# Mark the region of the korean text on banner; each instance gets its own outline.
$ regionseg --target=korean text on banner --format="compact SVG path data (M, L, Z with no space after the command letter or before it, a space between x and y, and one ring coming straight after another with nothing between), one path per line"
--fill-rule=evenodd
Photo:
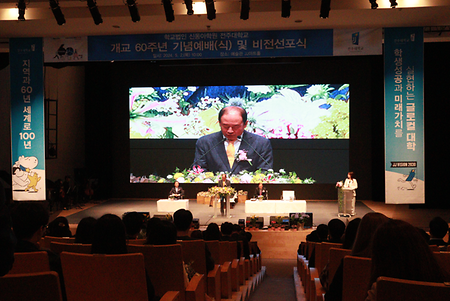
M45 152L44 119L43 74L43 45L42 38L16 38L10 40L10 62L11 84L11 126L12 152L12 192L13 200L46 200L45 175Z

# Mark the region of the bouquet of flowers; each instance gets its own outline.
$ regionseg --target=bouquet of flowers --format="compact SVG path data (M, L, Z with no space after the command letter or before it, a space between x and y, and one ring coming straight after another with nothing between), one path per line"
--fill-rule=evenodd
M221 197L233 195L235 194L235 189L231 187L219 187L215 186L209 188L209 191L211 194L218 195Z

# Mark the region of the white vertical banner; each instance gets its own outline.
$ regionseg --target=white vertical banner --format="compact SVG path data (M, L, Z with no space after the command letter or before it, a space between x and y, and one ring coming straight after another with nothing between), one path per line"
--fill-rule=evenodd
M425 203L424 128L424 94L423 90L424 82L424 59L423 28L419 27L412 28L385 28L385 35L385 173L385 182L386 204L418 204Z

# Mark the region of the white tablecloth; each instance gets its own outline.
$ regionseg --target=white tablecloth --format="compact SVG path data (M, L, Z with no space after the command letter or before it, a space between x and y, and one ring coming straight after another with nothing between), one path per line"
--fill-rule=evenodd
M255 201L247 200L245 203L245 213L253 214L258 213L264 213L268 214L275 213L279 214L284 213L302 212L306 212L306 201L304 200L285 201L279 200L271 200Z
M157 208L158 212L174 212L182 208L188 210L189 210L189 201L188 199L174 200L162 199L157 201Z

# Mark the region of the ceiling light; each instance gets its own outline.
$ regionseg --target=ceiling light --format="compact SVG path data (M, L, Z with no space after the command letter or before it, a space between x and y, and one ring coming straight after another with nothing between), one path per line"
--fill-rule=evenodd
M321 18L325 19L329 17L330 5L331 0L322 0L321 4L320 13L320 18Z
M162 0L162 2L164 9L166 17L166 21L169 22L175 21L174 20L174 11L173 9L171 0Z
M49 4L53 14L56 20L58 25L64 25L66 22L65 18L59 5L59 1L57 0L49 0Z
M241 0L241 8L240 19L245 20L247 20L249 17L250 4L250 0Z
M216 18L216 12L215 7L214 0L205 0L205 2L207 13L207 18L210 20L212 20Z
M378 8L378 4L377 4L376 0L369 0L369 1L371 4L371 9L377 9Z
M128 7L131 18L133 22L138 22L140 21L140 17L137 6L136 0L126 0L126 3L125 3Z
M290 0L282 0L281 15L283 18L287 18L290 17L291 4Z
M95 24L98 25L102 23L103 23L103 21L101 15L99 11L95 0L87 0L87 4Z
M395 7L399 4L395 1L397 0L390 0L391 8L397 8Z
M186 7L187 13L187 15L192 15L194 14L193 5L193 1L191 0L185 0L184 2Z
M25 15L26 5L25 0L19 0L17 5L18 9L18 20L23 21L25 21Z

